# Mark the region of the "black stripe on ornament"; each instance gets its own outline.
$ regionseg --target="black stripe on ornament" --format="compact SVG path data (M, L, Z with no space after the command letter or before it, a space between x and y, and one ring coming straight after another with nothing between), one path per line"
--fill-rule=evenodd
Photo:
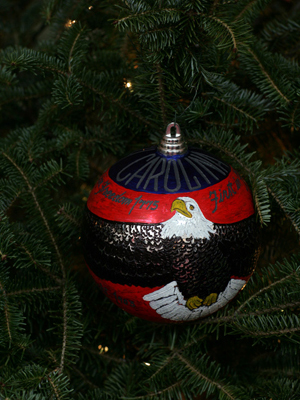
M184 296L196 295L201 287L208 286L209 281L214 282L215 289L225 287L230 277L235 276L245 277L251 274L255 267L259 249L258 230L254 215L235 224L214 224L215 234L211 234L210 239L197 239L176 237L163 239L161 235L162 224L145 224L113 222L101 218L86 209L82 233L82 241L85 260L92 271L100 278L114 283L153 288L164 285L174 280L185 280L186 284L181 283L181 290ZM183 264L187 267L181 270ZM186 264L187 254L189 263ZM207 287L207 291L214 288Z

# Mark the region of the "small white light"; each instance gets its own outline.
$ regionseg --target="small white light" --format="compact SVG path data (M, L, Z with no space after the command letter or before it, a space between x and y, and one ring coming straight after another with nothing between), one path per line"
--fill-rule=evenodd
M66 27L70 27L77 22L75 21L77 20L68 20L65 25Z
M144 365L148 366L152 365L150 363L146 362L144 362Z
M104 348L101 344L100 346L99 344L98 349L100 353L100 354L104 352L108 352L109 350L109 349L106 345Z

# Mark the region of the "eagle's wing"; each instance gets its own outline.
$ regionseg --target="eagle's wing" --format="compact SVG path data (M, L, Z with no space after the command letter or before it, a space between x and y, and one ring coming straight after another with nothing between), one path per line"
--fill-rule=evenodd
M186 302L178 288L176 281L173 281L161 288L143 297L144 300L149 302L150 307L155 310L163 318L173 321L183 321L194 320L208 315L216 311L228 303L239 292L247 281L238 279L231 279L223 292L219 293L216 302L209 306L201 306L197 309L191 310L186 306Z
M153 292L143 297L144 300L149 302L150 307L154 309L160 315L164 318L174 321L180 321L198 318L189 318L198 311L196 310L190 311L186 306L186 302L178 288L176 281L172 281L160 289Z

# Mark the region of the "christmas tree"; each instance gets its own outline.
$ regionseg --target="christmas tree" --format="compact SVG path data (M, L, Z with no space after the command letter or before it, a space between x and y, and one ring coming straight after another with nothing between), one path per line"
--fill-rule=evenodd
M299 156L300 96L300 2L284 0L171 0L167 1L135 0L118 1L54 0L3 0L0 4L1 20L0 86L1 124L0 165L0 258L0 333L0 398L13 400L112 399L240 399L250 400L299 399L300 281L299 235L300 231L300 161ZM204 148L232 165L248 183L252 191L257 221L261 230L261 251L256 270L244 290L231 302L214 314L191 323L174 325L153 323L131 316L107 300L87 271L82 254L81 228L88 195L101 174L119 159L135 150L159 143L168 123L177 120L188 144Z

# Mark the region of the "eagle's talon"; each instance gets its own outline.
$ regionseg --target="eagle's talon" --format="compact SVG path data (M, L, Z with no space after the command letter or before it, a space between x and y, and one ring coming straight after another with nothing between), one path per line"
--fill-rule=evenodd
M203 299L202 299L197 296L196 296L189 298L187 301L186 306L191 310L198 308L202 305Z
M216 293L211 293L210 295L206 297L203 303L203 305L209 306L217 301L218 294Z

